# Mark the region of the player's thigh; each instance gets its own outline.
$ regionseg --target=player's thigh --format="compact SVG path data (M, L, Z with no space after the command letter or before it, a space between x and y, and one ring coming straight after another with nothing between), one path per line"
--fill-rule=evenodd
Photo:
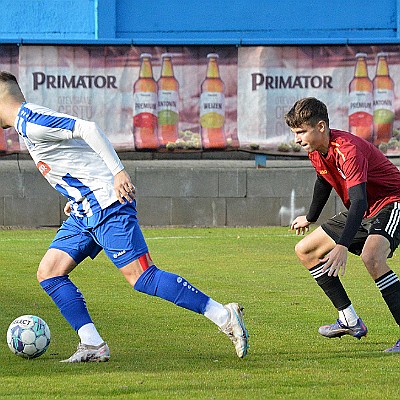
M94 228L92 232L98 242L104 250L107 255L117 268L121 268L131 263L149 251L146 243L136 215L135 207L129 203L122 205L118 203L107 210L103 210L105 215L101 222Z
M319 263L319 259L324 257L327 253L333 249L336 243L320 226L306 236L300 241L296 245L295 250L296 254L300 260L306 268L311 268Z
M101 247L97 244L92 235L81 226L80 222L71 217L69 217L58 230L39 266L38 273L38 277L39 281L55 276L59 276L67 274L72 271L75 267L87 257L95 258L97 254L101 251Z
M37 277L39 282L53 277L66 275L70 273L77 265L73 258L70 255L63 251L55 248L50 248L45 254L40 263L37 273Z
M386 258L391 258L396 249L400 244L400 202L394 202L386 206L375 215L371 220L372 220L368 228L368 237L363 250L363 254L368 249L376 249L378 255L382 257L386 255Z
M387 258L390 258L400 243L400 213L399 215L400 204L396 202L384 207L372 220L369 230L369 234L365 242L361 255L363 261L368 271L373 279L376 279L386 273L390 270L387 264Z

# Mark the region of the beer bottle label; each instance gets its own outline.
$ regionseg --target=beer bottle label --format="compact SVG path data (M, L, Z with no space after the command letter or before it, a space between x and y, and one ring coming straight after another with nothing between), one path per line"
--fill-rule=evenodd
M349 117L350 125L353 126L366 126L370 125L372 121L373 109L373 97L371 92L367 91L350 91Z
M374 89L374 99L373 103L374 115L374 122L378 124L392 123L394 119L394 91L389 89Z
M202 127L207 128L222 128L224 124L225 116L225 100L224 93L218 92L205 92L201 94L200 101L200 122Z
M5 134L4 130L0 127L0 151L5 151L7 149L7 145L6 141Z
M155 127L157 124L157 94L153 92L135 92L133 98L134 96L134 127Z
M158 90L158 121L159 125L174 125L178 123L178 109L179 99L177 91L167 90Z
M157 116L157 94L153 92L135 92L133 98L134 96L134 116L135 116L141 113L149 113Z

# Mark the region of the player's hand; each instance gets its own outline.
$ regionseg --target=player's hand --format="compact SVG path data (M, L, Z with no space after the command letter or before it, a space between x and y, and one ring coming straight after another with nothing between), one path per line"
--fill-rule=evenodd
M120 203L123 204L127 201L130 203L135 199L135 192L136 188L131 181L129 174L124 169L118 173L114 177L114 189L117 197Z
M70 216L71 212L71 203L69 202L68 201L65 205L63 210L65 215L68 216Z
M337 244L324 258L319 260L321 262L325 264L321 270L325 271L329 269L328 276L332 276L337 277L340 272L341 277L345 274L345 270L347 261L348 251L347 247Z
M296 231L296 235L303 235L307 232L309 231L309 225L311 224L308 220L307 222L306 216L300 216L296 218L295 218L291 224L291 230L295 230Z

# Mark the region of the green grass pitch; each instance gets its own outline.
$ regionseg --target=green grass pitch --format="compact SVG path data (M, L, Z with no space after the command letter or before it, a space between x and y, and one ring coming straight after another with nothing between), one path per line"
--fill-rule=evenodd
M163 300L135 292L102 252L94 261L86 260L70 276L84 294L92 317L111 350L111 362L96 364L64 364L58 362L74 353L78 338L36 281L36 268L55 232L51 229L35 230L0 230L0 398L13 399L288 399L398 399L400 395L399 375L400 355L385 354L381 351L395 343L400 333L360 259L350 254L346 274L343 281L357 311L369 328L368 336L359 341L353 338L325 339L316 332L320 325L336 321L337 313L307 272L298 262L293 250L298 238L286 228L232 228L144 229L152 257L158 267L178 274L219 302L239 301L245 308L245 319L250 335L250 349L246 359L238 359L228 338L204 317L179 308ZM26 360L13 355L6 344L7 327L16 316L29 313L38 315L48 322L52 335L52 342L47 352L38 359ZM399 275L399 251L388 263Z

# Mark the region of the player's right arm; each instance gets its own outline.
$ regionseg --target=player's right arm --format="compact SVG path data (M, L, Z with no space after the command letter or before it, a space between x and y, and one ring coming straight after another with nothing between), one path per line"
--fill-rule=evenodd
M312 223L308 221L305 215L301 216L299 216L295 218L291 224L291 229L296 231L296 235L304 235L309 229L309 225Z
M317 221L325 205L329 198L330 194L332 190L332 186L321 176L317 174L317 178L315 182L312 200L309 210L307 215L297 217L293 221L291 225L291 229L296 231L296 235L305 234L308 230L310 224Z
M71 203L68 201L65 205L63 210L65 215L68 216L70 216L72 207L71 208Z
M306 217L309 222L312 223L317 221L321 213L329 198L330 194L332 190L332 186L320 175L317 175L317 178L315 182L312 200L309 210Z
M123 165L111 143L103 131L93 122L80 119L77 119L72 132L72 137L82 139L97 153L107 166L114 176L125 168Z
M114 176L114 190L119 202L123 204L125 201L132 202L135 197L135 187L131 181L129 174L125 170L123 165L111 143L103 131L98 127L96 123L84 120L78 119L75 124L73 132L73 137L83 139L101 158Z
M124 204L126 199L130 204L134 200L136 188L131 181L129 174L124 169L117 173L114 177L114 189L118 199L120 203Z

